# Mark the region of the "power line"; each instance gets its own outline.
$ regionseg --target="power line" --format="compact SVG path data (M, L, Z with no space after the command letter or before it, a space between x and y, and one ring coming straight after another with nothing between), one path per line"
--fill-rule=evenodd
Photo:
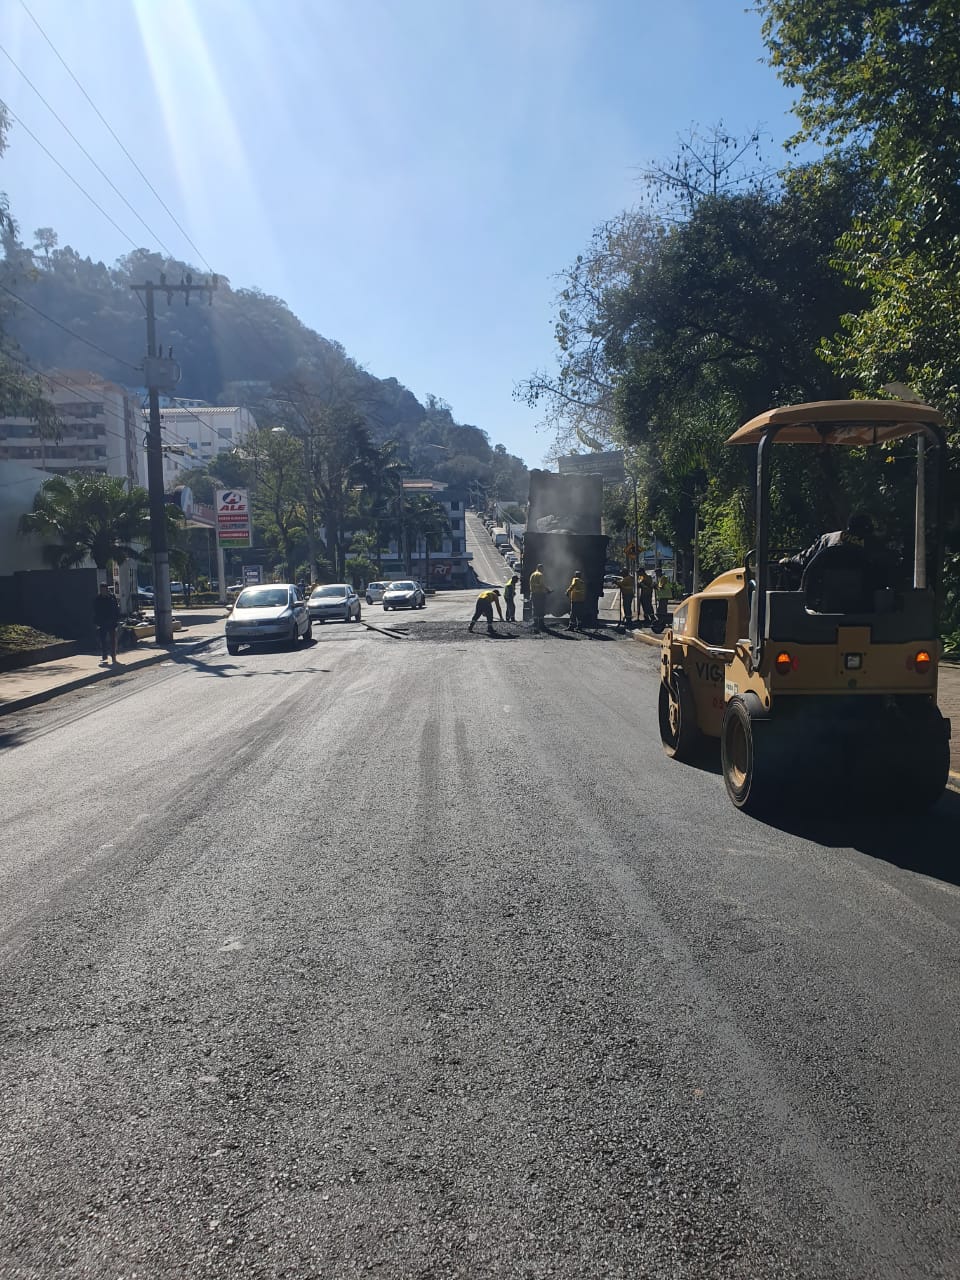
M82 94L99 119L150 191L178 229L186 241L198 256L201 261L212 274L213 269L209 261L195 242L190 236L176 217L125 146L117 134L91 97L78 78L58 50L40 23L36 18L28 6L25 0L20 0L21 6L65 70ZM274 347L272 342L267 336L261 327L253 317L249 315L245 309L241 307L239 311L246 321L251 327L263 346L274 355L274 358L278 360L278 365L289 364L289 357L285 356ZM132 210L137 218L146 228L154 238L166 251L172 259L174 256L167 247L136 212L129 204L126 200L124 201ZM309 400L322 398L313 395L309 392L305 392L303 397ZM74 136L74 140L81 148L88 157L90 156ZM114 221L113 225L125 235ZM132 244L132 240L127 235L125 238ZM37 94L42 97L38 90L34 89ZM47 102L48 109L52 110ZM31 83L31 89L35 87ZM96 163L91 158L92 163ZM102 175L106 178L106 174Z
M110 352L80 335L47 314L34 304L21 297L5 285L0 284L0 288L11 297L36 313L51 324L78 341L88 346L118 363L123 365L138 373L142 372L142 366L137 366Z
M212 274L213 269L209 261L199 247L189 235L135 160L84 87L51 40L24 0L20 0L21 6L24 10L67 73L76 85L95 113L148 188L202 262ZM289 363L289 359L277 351L260 326L244 309L240 307L240 313L251 327L263 346L277 358L279 364ZM135 215L157 241L167 252L170 257L174 257L156 234L149 227L133 209ZM308 399L318 398L307 392L304 397ZM83 154L88 154L82 146ZM116 223L112 224L116 227Z
M111 416L117 421L126 425L126 419L117 409L103 401L83 393L75 383L65 381L53 374L35 369L27 356L20 358L8 355L9 360L23 369L55 386L68 391L78 399L100 407L105 415ZM172 429L168 429L168 437L180 444L189 445L187 439ZM104 433L126 441L128 437L126 432L113 431L104 426ZM8 415L28 417L30 415Z
M34 84L5 48L0 44L0 51L15 68L81 151L148 233L164 250L169 258L174 259L172 251L142 217L80 141L38 88Z
M19 0L22 7L71 78L138 174L177 228L208 270L213 273L213 268L152 184L103 115L77 77L66 62L24 0Z
M7 110L12 119L25 131L90 202L128 242L135 250L140 247L103 208L52 153L17 115L8 105Z

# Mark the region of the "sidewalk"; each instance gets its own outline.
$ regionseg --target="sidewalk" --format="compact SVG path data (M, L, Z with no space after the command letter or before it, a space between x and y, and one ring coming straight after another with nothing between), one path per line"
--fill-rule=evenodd
M152 638L141 640L135 648L124 651L115 665L103 667L96 653L79 653L69 657L0 673L0 715L34 705L71 690L167 660L176 655L199 651L223 636L226 611L213 608L202 612L179 612L174 615L182 624L182 629L174 633L174 642L171 646L159 645Z

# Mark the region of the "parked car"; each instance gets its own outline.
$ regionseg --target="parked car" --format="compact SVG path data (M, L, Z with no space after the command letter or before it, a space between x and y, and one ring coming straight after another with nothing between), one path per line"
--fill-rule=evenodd
M425 606L425 593L423 589L418 583L411 580L400 580L389 583L381 599L385 611L392 608L421 608Z
M227 649L230 654L237 654L242 643L252 646L286 641L295 646L301 635L305 641L312 639L312 623L306 606L300 597L294 584L285 583L248 587L240 592L225 622Z
M315 588L310 597L307 606L311 620L321 624L328 620L341 620L348 623L354 616L357 621L361 621L361 604L359 596L350 584L328 584Z
M606 574L603 580L603 584L605 588L619 588L622 575Z
M375 581L367 584L365 596L366 602L369 605L380 601L386 588L389 584L385 581Z

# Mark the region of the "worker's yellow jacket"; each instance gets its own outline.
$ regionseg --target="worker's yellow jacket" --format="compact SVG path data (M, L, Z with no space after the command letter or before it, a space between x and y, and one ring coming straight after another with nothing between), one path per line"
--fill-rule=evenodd
M529 581L529 590L532 595L536 595L547 594L548 590L543 573L535 570L531 573Z
M587 591L586 584L582 578L578 577L574 577L566 591L566 593L572 603L579 603L585 601L587 596Z

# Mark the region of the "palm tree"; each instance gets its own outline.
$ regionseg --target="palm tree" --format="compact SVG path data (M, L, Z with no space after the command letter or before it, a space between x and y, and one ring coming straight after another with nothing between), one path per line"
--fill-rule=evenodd
M78 567L90 558L99 569L104 570L112 563L120 564L129 559L141 559L141 547L148 544L150 535L149 498L147 491L139 486L128 488L124 478L94 473L75 472L45 480L35 498L33 510L21 517L19 528L22 534L36 534L48 540L43 548L43 556L52 567L61 569ZM174 540L181 526L180 513L168 505L166 509L168 539Z
M410 541L415 548L422 536L424 543L426 567L425 574L425 585L429 588L429 557L431 549L438 550L444 537L450 533L449 521L443 507L429 494L413 494L405 497L404 504L404 521L410 536Z
M376 543L377 572L382 575L382 548L384 540L396 533L398 554L402 555L403 527L402 480L410 471L409 464L400 457L398 442L390 440L377 448L361 496L359 505L361 517L372 529Z

